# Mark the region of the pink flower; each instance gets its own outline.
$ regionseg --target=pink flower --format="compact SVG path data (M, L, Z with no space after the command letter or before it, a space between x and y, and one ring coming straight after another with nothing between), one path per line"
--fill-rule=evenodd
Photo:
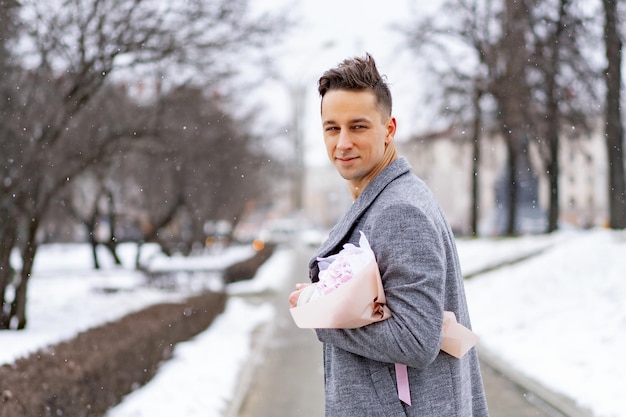
M350 263L345 256L338 256L327 268L319 273L319 280L317 284L319 290L321 294L326 294L337 288L342 284L348 281L352 278L352 271Z
M339 253L326 258L318 258L318 264L320 268L319 280L316 284L318 295L324 295L329 293L351 279L368 261L374 259L374 255L364 234L361 231L361 237L359 242L360 248L350 243L344 245L344 247Z

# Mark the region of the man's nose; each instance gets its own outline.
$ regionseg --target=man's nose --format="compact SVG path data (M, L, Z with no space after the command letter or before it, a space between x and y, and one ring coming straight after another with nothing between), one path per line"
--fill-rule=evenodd
M337 148L342 149L350 149L352 146L352 142L350 137L349 132L344 129L342 129L339 134L337 146Z

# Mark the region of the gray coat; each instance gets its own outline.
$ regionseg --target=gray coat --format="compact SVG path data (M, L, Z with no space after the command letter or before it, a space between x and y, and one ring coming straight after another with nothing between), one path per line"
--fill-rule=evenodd
M459 262L452 232L439 205L425 184L410 172L410 165L401 157L391 164L372 181L333 229L317 255L323 257L338 252L347 241L358 245L359 231L364 231L377 258L388 304L392 312L390 319L356 329L316 329L317 337L323 343L325 376L326 417L396 417L401 416L440 417L483 417L488 415L484 391L475 349L471 349L461 360L440 351L443 310L455 312L459 322L470 329L470 322ZM407 406L399 400L397 395L394 362L408 365L412 406ZM314 258L310 264L310 279L316 282L319 271Z

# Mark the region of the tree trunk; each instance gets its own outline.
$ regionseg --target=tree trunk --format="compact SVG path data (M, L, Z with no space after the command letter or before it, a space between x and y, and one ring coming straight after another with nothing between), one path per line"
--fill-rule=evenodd
M477 87L473 99L474 118L473 123L473 137L472 143L473 147L472 172L471 214L471 232L472 236L478 236L479 198L479 179L480 157L480 142L482 113L480 107L480 101L482 97L482 91Z
M113 238L113 239L107 241L104 245L109 252L113 258L115 266L116 265L122 265L121 259L119 257L117 253L117 243L114 237Z
M549 189L549 209L548 216L547 233L552 233L558 229L558 222L560 209L559 198L559 172L560 170L558 157L559 138L558 133L552 133L548 139L550 150L550 160L547 167L550 191Z
M609 206L609 226L614 229L626 229L626 185L623 149L623 126L620 109L621 102L620 97L622 84L621 73L622 45L618 27L618 21L617 0L603 0L605 16L605 25L604 29L607 64L607 69L605 73L606 93L606 122L605 133L608 156L609 176L608 192Z
M15 244L16 235L17 229L15 221L3 215L4 224L0 230L0 330L5 330L10 328L10 312L7 304L6 295L6 291L13 280L14 271L10 263L10 256Z
M96 230L97 220L99 213L97 208L97 204L95 204L94 209L89 220L82 220L83 224L86 226L89 238L89 242L91 247L94 269L99 270L100 266L99 260L97 252L97 245Z
M135 259L135 269L140 270L144 267L141 264L141 251L143 246L143 242L142 241L138 241L137 244Z
M547 113L547 133L546 138L549 149L547 157L547 168L549 188L549 203L547 232L551 233L557 230L560 211L559 192L559 177L560 173L559 156L560 141L559 134L559 116L557 82L557 78L559 74L560 53L559 52L567 7L568 0L561 0L559 10L559 15L554 32L553 40L550 52L550 63L546 69Z
M505 234L512 236L516 234L517 212L518 201L517 164L518 160L517 139L513 137L509 137L507 143L509 164L508 165L508 176L509 180L508 185L508 211L507 224Z
M26 311L27 293L28 277L26 277L24 273L20 273L20 280L16 287L15 293L15 297L11 304L11 308L9 316L9 326L14 319L17 320L16 327L17 330L21 330L25 329L27 322Z
M117 253L117 243L118 241L115 234L117 218L115 210L115 206L114 202L113 193L109 190L107 190L108 207L109 225L109 236L108 240L105 245L105 246L109 251L114 260L114 265L123 265Z
M528 53L526 39L528 29L528 16L531 11L524 2L506 1L505 6L505 11L503 15L502 28L504 35L498 47L498 59L494 64L494 71L499 72L490 88L498 104L502 133L505 139L508 153L507 177L509 182L508 187L508 216L505 233L514 236L517 232L519 175L518 170L519 156L524 149L528 131L529 122L527 112L530 107L530 88L527 80L526 69L528 65Z
M29 280L31 276L35 257L38 247L36 240L36 234L38 227L39 221L31 220L28 225L28 234L22 252L22 269L20 273L20 281L16 288L16 294L11 306L11 320L17 319L17 330L25 329L27 322L26 310L27 298L27 288Z
M94 265L94 269L99 270L100 266L98 257L97 252L97 245L98 243L95 237L93 230L89 233L89 240L91 248L92 256Z

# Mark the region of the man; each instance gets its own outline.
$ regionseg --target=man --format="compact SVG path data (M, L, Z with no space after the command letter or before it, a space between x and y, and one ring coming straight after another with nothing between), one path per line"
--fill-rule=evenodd
M319 81L323 133L328 156L342 177L346 180L355 202L334 228L310 265L310 280L316 283L319 271L316 258L338 253L346 242L358 244L360 231L364 232L375 254L379 267L391 318L356 329L316 329L318 339L323 342L325 381L326 415L333 417L433 416L450 417L483 417L488 415L484 391L475 348L459 359L440 351L443 310L454 312L459 322L469 328L470 323L460 268L453 235L440 207L424 183L410 172L410 167L404 158L399 158L394 143L396 120L392 115L392 98L385 80L381 78L371 54L362 58L349 59L323 74ZM395 363L407 365L411 405L399 400ZM294 307L305 284L299 284L288 299Z

